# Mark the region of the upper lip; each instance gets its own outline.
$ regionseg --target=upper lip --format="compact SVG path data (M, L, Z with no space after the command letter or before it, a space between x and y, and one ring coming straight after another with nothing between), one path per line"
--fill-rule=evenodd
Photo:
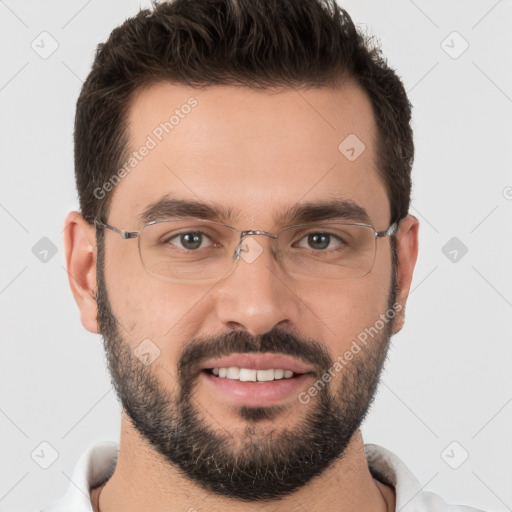
M314 371L312 367L294 358L282 354L270 353L239 353L215 359L207 360L200 369L225 368L234 367L259 370L277 369L290 370L297 374L310 373Z

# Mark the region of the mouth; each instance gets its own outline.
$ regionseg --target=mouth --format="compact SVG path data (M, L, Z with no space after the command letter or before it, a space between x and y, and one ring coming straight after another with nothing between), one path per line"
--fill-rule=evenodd
M235 367L217 367L203 370L204 372L217 377L244 382L268 382L278 380L295 378L306 373L297 373L292 371L292 370L279 368L277 369L255 369Z
M217 395L233 404L258 407L274 405L298 395L301 390L314 375L312 367L294 358L284 355L269 353L265 354L253 353L246 354L236 354L206 362L200 372L202 379Z
M212 372L212 374L221 378L226 378L244 381L260 381L279 380L285 378L291 378L299 374L313 373L314 367L296 358L284 354L274 353L234 353L227 356L206 361L200 369Z

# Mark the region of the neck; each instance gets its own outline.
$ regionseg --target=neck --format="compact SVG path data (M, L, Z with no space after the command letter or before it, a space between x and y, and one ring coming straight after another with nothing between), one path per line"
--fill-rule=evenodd
M103 486L92 491L91 498L95 512L113 512L120 509L126 512L140 512L146 510L157 512L191 511L226 512L239 511L242 503L238 500L214 494L203 489L183 475L179 470L165 460L137 433L127 417L123 412L119 456L114 474ZM310 512L323 511L346 512L356 510L360 512L390 512L395 510L395 497L392 489L372 478L366 460L361 432L357 430L342 458L335 462L317 478L312 479L309 483L292 494L275 501L243 503L243 509L248 512L285 511L297 509L297 503Z

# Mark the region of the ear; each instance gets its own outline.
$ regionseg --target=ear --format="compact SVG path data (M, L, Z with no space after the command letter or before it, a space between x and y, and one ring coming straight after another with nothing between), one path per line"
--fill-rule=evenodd
M97 321L96 286L96 263L97 259L95 227L89 224L79 212L71 212L66 216L64 232L64 246L69 283L75 300L79 308L83 326L92 333L99 333L99 326Z
M398 234L396 234L398 266L397 267L397 284L398 288L396 301L400 306L393 323L393 334L395 334L403 328L405 317L405 311L406 303L409 293L418 253L418 241L419 223L418 219L411 215L409 215L400 221Z

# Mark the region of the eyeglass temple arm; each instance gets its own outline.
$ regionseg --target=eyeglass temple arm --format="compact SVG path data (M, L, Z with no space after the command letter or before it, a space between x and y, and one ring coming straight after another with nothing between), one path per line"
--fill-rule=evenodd
M376 237L378 238L390 236L396 234L398 230L398 223L394 222L396 223L391 224L386 230L380 232L376 232Z
M122 239L127 239L136 238L140 235L139 234L138 232L131 232L123 230L121 230L115 227L105 223L95 218L94 222L97 227L100 227L108 229L120 235Z

